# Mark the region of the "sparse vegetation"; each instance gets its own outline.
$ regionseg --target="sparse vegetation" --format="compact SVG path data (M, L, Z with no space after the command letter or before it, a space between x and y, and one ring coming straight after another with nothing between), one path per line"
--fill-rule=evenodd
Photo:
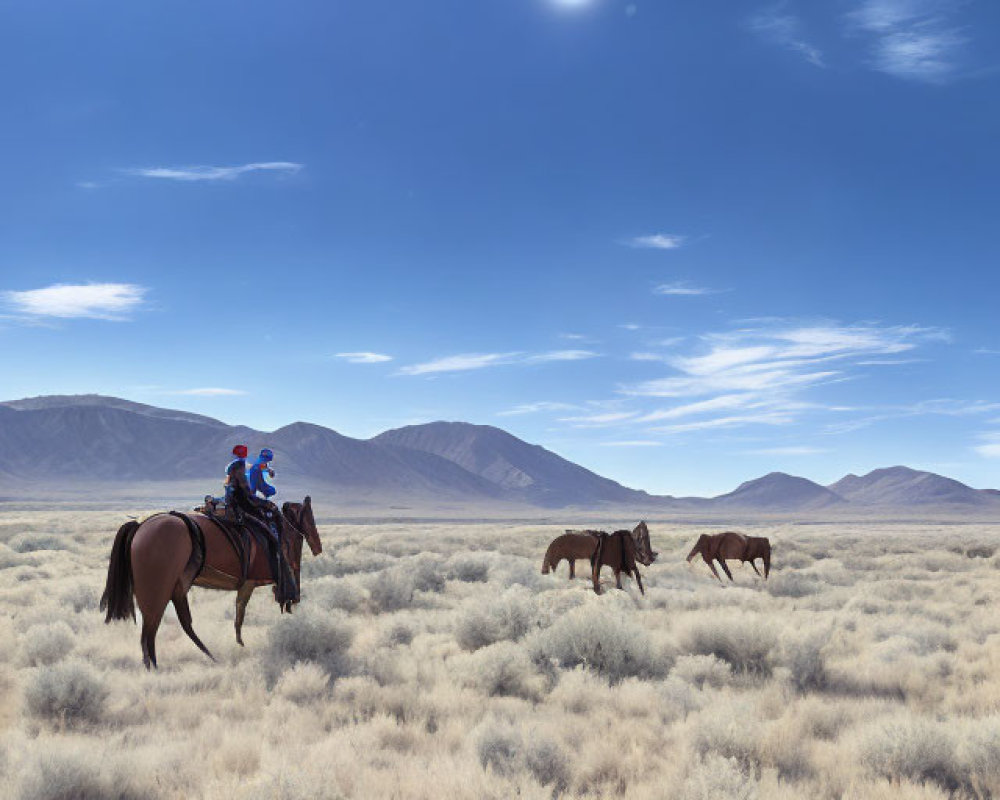
M769 583L737 566L735 585L718 586L703 564L684 564L695 529L652 524L659 561L643 572L648 595L609 588L598 598L586 580L539 574L541 554L556 528L539 525L339 525L324 529L324 556L304 561L303 601L291 616L281 615L263 590L251 603L244 628L245 649L234 644L231 595L195 590L190 597L196 630L220 660L213 664L194 648L169 614L158 640L159 672L147 675L141 666L137 629L130 624L105 625L96 607L117 515L61 512L17 516L0 551L0 795L15 800L125 800L166 797L527 797L744 798L1000 800L1000 623L993 598L1000 598L1000 536L981 526L954 526L930 545L919 528L873 524L834 532L774 527L764 532L781 545Z

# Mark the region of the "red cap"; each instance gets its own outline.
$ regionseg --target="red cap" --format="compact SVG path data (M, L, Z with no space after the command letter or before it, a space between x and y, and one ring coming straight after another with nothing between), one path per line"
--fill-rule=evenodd
M239 458L245 459L248 454L248 450L247 446L243 445L238 445L233 448L233 454Z

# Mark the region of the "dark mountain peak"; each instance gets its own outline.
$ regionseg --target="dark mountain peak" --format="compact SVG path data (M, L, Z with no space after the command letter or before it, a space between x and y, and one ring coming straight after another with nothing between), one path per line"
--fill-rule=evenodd
M719 503L763 510L781 510L785 509L800 510L815 509L844 503L843 499L830 490L807 479L781 472L773 472L759 478L742 483L737 489L728 494L715 498Z
M109 409L133 413L148 417L162 419L184 420L216 426L224 426L225 423L211 417L178 410L166 409L113 397L96 394L82 394L80 395L53 395L32 397L0 403L0 405L20 411L41 411L71 408Z
M854 503L869 505L894 506L902 507L917 504L980 504L993 501L993 497L976 490L956 480L925 471L916 470L902 465L874 470L862 476L848 475L827 488Z

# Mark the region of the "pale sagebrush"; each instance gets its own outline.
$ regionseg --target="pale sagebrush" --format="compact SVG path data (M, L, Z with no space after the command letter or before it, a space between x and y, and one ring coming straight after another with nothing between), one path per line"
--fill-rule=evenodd
M48 624L30 626L23 637L23 652L26 662L31 666L40 666L53 664L67 657L71 652L75 644L74 632L66 622L59 621Z
M348 651L354 637L354 627L346 617L334 612L323 614L319 612L303 610L281 620L270 628L268 635L267 648L262 657L265 669L273 683L286 670L300 662L311 662L319 666L334 680L350 673L351 663Z
M320 608L331 610L335 609L347 612L354 612L361 608L366 601L368 596L367 590L358 579L352 577L340 578L324 577L305 584L302 592L304 601L315 604Z
M690 626L682 640L682 648L693 654L712 655L728 663L735 672L766 677L770 675L773 666L772 653L777 644L777 638L772 626L760 617L744 614L732 614L727 616L704 617L698 622Z
M34 716L52 722L58 722L73 726L95 724L101 720L109 692L106 684L93 668L81 661L72 660L63 663L37 668L25 688L24 696L27 710Z
M558 795L566 791L569 786L572 775L571 761L566 749L553 738L541 732L532 732L528 736L524 746L524 758L525 766L539 784L552 787L554 795Z
M65 537L49 533L28 533L12 538L8 543L9 547L19 553L35 553L39 551L59 551L69 549L67 541Z
M480 649L469 657L467 676L467 682L489 696L515 696L530 700L540 699L544 690L545 682L531 658L524 648L512 642L502 641Z
M483 553L459 553L448 559L446 563L446 574L449 579L470 583L484 582L488 580L491 564L496 560L494 556Z
M824 648L829 640L829 631L818 631L803 637L791 638L785 641L782 647L782 661L789 671L793 685L801 692L819 692L828 688L829 680L824 653Z
M330 684L330 676L319 664L306 661L297 663L281 675L275 687L276 694L298 704L309 704L317 702L327 694Z
M669 656L655 649L646 630L628 617L608 610L597 614L593 608L581 607L572 610L549 627L534 633L528 645L537 663L544 667L555 666L565 669L583 666L596 672L610 682L616 682L628 677L652 678L666 675L672 665Z
M669 675L700 689L707 685L713 688L720 688L732 682L733 674L731 665L713 654L706 655L682 655L677 658Z
M860 762L871 774L890 780L931 781L948 791L953 791L962 785L962 768L958 761L954 730L944 723L908 716L895 721L874 724L859 734L858 752Z
M444 559L438 554L424 553L405 562L401 567L409 571L412 577L414 588L418 591L436 593L440 593L445 590L447 582Z
M75 746L64 744L42 750L33 756L29 765L23 770L16 800L151 800L164 796L155 785L142 780L141 776L116 766L110 770L106 759L82 745Z
M537 615L536 599L528 592L518 587L514 587L497 596L484 596L468 602L459 614L455 626L456 640L463 649L474 650L505 640L515 641L521 639L532 627Z
M683 782L676 796L676 800L759 800L758 782L740 767L738 760L714 754L709 754L698 759L689 766Z
M521 769L523 765L523 741L520 730L512 724L496 718L490 718L481 722L473 732L472 738L478 760L484 769L490 769L501 775L508 775Z
M373 613L391 613L409 607L413 601L416 588L413 576L405 566L396 566L368 576L367 587L369 595L369 606Z

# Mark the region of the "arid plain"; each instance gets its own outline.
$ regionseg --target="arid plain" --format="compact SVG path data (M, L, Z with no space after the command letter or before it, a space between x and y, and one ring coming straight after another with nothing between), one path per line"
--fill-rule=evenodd
M833 523L820 525L756 524L742 529L770 537L775 548L770 581L734 564L735 585L718 586L703 563L684 563L697 534L720 527L650 521L651 536L660 559L644 573L646 596L625 578L626 591L616 591L607 570L602 597L591 592L583 564L572 582L563 563L554 576L539 574L545 546L563 527L545 523L320 523L324 554L304 557L303 600L294 615L283 617L263 591L250 604L242 649L232 633L233 595L195 589L191 596L195 629L219 660L213 664L183 635L171 610L158 636L159 672L143 670L136 626L104 623L98 605L112 538L124 513L7 508L0 515L0 796L26 800L176 798L549 798L553 796L655 798L999 798L1000 787L1000 528L984 524Z

